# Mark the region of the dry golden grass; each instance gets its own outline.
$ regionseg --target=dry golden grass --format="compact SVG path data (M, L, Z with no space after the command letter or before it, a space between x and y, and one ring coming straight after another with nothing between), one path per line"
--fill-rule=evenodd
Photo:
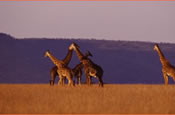
M8 84L0 84L0 113L110 113L168 113L175 113L175 85L170 85L166 86L162 85L117 85L109 84L104 86L104 88L100 88L96 85L92 85L90 88L85 85L74 87L62 87L57 85L55 86L49 86L49 84L12 84L14 85Z

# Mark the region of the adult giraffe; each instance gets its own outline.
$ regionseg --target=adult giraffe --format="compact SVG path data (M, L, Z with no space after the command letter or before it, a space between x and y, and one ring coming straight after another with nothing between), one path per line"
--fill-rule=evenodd
M160 61L162 65L162 71L165 83L166 86L168 83L168 76L172 77L175 82L175 67L169 63L167 59L165 57L163 53L159 47L158 44L155 44L154 46L154 50L158 52L160 59Z
M84 68L85 76L86 74L87 84L90 85L91 83L91 76L98 79L99 83L99 86L103 87L103 82L102 78L103 74L103 69L98 65L92 62L89 58L84 56L84 55L80 50L78 45L74 43L72 43L69 47L70 51L71 50L73 49L76 53L81 63L83 64Z
M57 72L59 76L59 78L60 78L58 83L61 84L62 84L62 83L63 80L62 80L65 76L67 78L69 83L68 82L69 87L71 85L73 85L73 81L72 80L73 74L72 69L68 68L64 63L62 60L59 60L54 57L51 53L50 51L46 51L45 53L45 57L49 57L52 62L58 67L56 68L60 68L56 70L58 71Z
M79 84L81 84L81 80L82 72L83 65L84 64L80 63L78 64L72 69L73 73L73 77L77 78L77 84L81 85ZM56 75L58 75L57 70L58 69L57 66L55 66L50 70L51 78L50 85L54 85L54 80L55 82ZM67 63L68 66L68 62L69 63L72 56L72 50L69 50L67 55L63 61L63 62ZM92 54L88 51L87 53L86 51L85 57L92 56ZM65 82L65 78L63 78L63 82ZM64 61L65 60L67 61Z
M57 72L58 68L59 67L55 66L51 68L50 73L51 78L50 83L50 85L54 85L55 79L58 74ZM67 65L69 64L72 57L72 54L73 50L68 49L68 52L65 58L62 60L65 66L69 66ZM63 84L65 80L65 79L64 77L63 80Z

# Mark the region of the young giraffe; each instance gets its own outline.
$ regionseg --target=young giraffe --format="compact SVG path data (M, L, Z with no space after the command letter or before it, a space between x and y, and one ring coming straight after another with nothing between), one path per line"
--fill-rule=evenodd
M61 84L62 84L62 80L64 76L68 79L68 83L69 87L70 85L74 85L73 84L72 78L73 74L72 70L65 65L63 61L57 59L49 52L51 51L46 51L45 53L45 57L49 57L52 62L58 67L56 68L60 68L56 70L58 71L57 72L59 76L59 78L60 78L58 83Z
M56 76L57 74L58 76L57 69L58 69L57 66L55 66L51 68L50 73L51 78L50 83L50 85L54 85L55 80ZM72 57L72 54L73 50L69 50L68 48L68 52L65 58L62 60L65 66L69 66L68 65ZM64 83L65 80L65 76L63 79L63 85L65 82Z
M103 87L103 82L102 78L103 74L103 69L98 65L92 62L89 58L84 56L79 49L79 46L77 44L73 43L69 46L70 51L71 49L75 50L76 53L81 63L83 64L86 77L87 81L87 84L90 85L91 83L91 76L98 79L99 83L99 86Z
M159 44L155 44L154 46L154 50L158 52L160 59L160 61L162 65L162 71L165 83L166 86L168 83L168 76L172 77L175 82L175 67L169 63L167 59L166 59L158 45Z
M76 78L77 78L77 84L81 85L81 80L82 72L83 64L81 63L79 64L77 64L72 70L74 75L72 76ZM54 83L54 81L57 74L58 76L57 72L57 68L58 70L57 66L56 66L52 68L50 72L51 74L52 83L51 81L52 84L51 85L55 84ZM87 53L86 51L85 57L92 56L92 54L88 51ZM63 78L63 84L65 81L64 80L66 79ZM73 50L68 50L71 51Z

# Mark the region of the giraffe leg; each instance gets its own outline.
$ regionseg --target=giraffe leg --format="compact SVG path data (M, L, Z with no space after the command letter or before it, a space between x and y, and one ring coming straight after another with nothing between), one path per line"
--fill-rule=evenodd
M62 83L63 81L63 77L65 76L62 75L62 71L61 70L57 70L57 71L59 78L58 85L63 85Z
M81 86L81 78L82 74L81 71L78 75L78 78L79 86Z
M74 84L77 84L78 86L79 82L79 75L75 75L74 78L75 76L75 80Z
M79 86L81 86L81 77L79 75L78 80L79 84L78 82Z
M65 86L65 82L66 78L65 75L62 79L62 86Z
M87 85L90 86L91 84L91 78L88 74L87 81Z
M68 86L73 86L73 82L71 78L71 75L69 73L67 76L68 82Z
M72 80L73 84L76 84L76 80L74 79Z
M165 85L168 85L168 77L166 73L163 73L164 81L165 81Z
M61 83L61 78L59 77L58 85L62 84Z
M88 72L85 73L87 85L89 86L90 84L90 77Z
M89 79L88 85L90 86L91 84L91 80L92 76L91 78L90 74L88 79Z
M59 73L59 78L60 78L58 82L58 85L62 85L62 80L63 76L60 74Z
M56 72L55 71L51 71L51 76L50 85L53 86L54 84L54 83L56 76Z
M53 86L54 85L54 81L52 80L50 80L50 85Z
M73 86L73 82L70 78L69 80L68 83L69 81L68 86Z
M103 87L103 82L102 78L97 76L97 77L99 81L99 86L102 87Z

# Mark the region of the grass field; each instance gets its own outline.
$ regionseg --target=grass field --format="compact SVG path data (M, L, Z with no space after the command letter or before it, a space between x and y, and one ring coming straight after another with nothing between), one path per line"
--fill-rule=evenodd
M92 85L90 88L85 85L73 87L66 87L68 86L62 87L57 85L53 86L49 86L49 84L0 84L0 113L41 113L106 113L139 113L175 113L175 85L170 85L166 86L162 85L156 85L128 84L124 85L118 84L120 85L108 84L103 87L105 88L100 88L96 85Z

